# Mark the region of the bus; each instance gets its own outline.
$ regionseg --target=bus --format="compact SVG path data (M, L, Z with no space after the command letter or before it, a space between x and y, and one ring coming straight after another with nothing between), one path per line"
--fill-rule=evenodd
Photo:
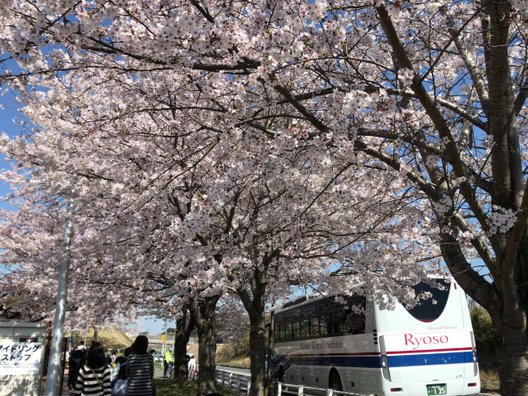
M392 309L383 309L367 295L331 296L315 298L304 298L272 311L270 316L271 346L269 367L271 380L288 384L317 388L330 389L359 394L407 396L440 395L472 395L480 393L480 377L473 331L466 296L464 292L453 278L441 279L429 279L414 286L416 294L425 293L430 296L409 309L399 303Z

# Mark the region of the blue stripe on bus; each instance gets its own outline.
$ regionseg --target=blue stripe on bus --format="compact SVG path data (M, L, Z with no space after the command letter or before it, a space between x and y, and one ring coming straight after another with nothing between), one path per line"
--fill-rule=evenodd
M473 356L472 352L464 351L466 352L453 352L429 354L418 354L394 356L388 356L388 361L389 367L399 367L413 366L434 365L451 364L466 363L473 363Z
M300 356L295 356L290 359L290 364L307 365L337 366L342 367L353 367L376 368L381 367L381 360L379 356L326 356L310 356L306 357Z
M373 368L381 368L381 356L345 356L290 355L289 357L281 356L276 358L272 364L276 369L281 363L285 366L298 365L350 367ZM473 363L473 357L472 352L459 352L415 354L392 356L387 356L389 367L403 367L420 366L448 364Z

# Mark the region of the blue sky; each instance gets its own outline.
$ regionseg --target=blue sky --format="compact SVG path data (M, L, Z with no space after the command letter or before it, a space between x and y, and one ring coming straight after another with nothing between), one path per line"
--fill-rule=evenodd
M148 331L150 335L156 334L160 334L164 332L165 326L168 328L175 328L175 321L169 321L165 322L164 320L149 316L139 318L141 319L137 329L141 332L144 331Z

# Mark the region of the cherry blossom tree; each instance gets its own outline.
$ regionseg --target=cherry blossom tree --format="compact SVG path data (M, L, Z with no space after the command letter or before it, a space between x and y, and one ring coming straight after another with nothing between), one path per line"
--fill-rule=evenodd
M33 101L44 95L69 113L85 110L68 96L34 89L55 84L53 80L81 71L87 89L76 97L80 102L100 94L100 114L108 114L107 125L151 109L163 108L179 118L180 129L194 132L188 138L203 142L228 133L237 136L242 130L258 133L278 143L288 142L287 137L315 142L322 147L334 146L346 165L353 155L361 155L361 165L392 169L402 184L422 198L414 207L423 211L423 228L437 227L435 237L449 271L472 297L490 312L496 335L502 344L501 393L511 395L527 395L527 312L526 215L525 178L526 80L526 3L521 1L447 3L359 1L206 1L74 0L49 3L45 1L6 1L2 5L0 41L6 58L16 59L21 70L6 71L1 78ZM146 191L139 199L148 207L158 189L152 188L161 178L138 177L133 186ZM145 165L134 144L123 158L134 158L139 169ZM128 94L116 100L116 85L129 87ZM159 96L155 102L140 101L156 95L137 95L153 89ZM86 173L100 180L104 166ZM166 82L166 90L158 90L159 80ZM231 150L246 150L244 146L232 145ZM116 133L107 129L108 138Z
M126 86L117 100L114 92L121 90L110 77L111 85L97 87L113 93L112 106L101 108L99 96L88 94L81 98L78 93L87 91L93 82L72 73L68 78L59 78L46 94L27 93L30 100L25 113L42 129L34 134L31 145L20 139L5 143L6 151L26 167L36 182L38 176L43 183L27 186L27 176L14 172L5 177L17 181L28 190L19 192L21 197L30 193L59 197L65 181L75 179L77 206L76 280L82 287L88 283L111 288L123 306L134 300L132 293L140 291L144 304L169 303L174 296L191 303L200 338L200 392L205 394L214 389L213 367L214 351L207 347L214 342L214 309L221 292L230 290L239 295L250 316L254 394L264 393L264 311L270 283L276 292L291 283L309 282L314 278L323 278L329 258L342 263L356 241L369 234L378 247L385 243L390 249L401 242L402 234L393 231L411 226L421 212L408 201L416 199L403 191L398 179L388 173L386 167L358 168L358 159L344 146L338 150L332 145L320 145L309 138L281 136L270 139L258 132L239 130L217 137L199 133L202 123L185 143L178 143L189 126L187 118L178 121L171 109L153 109L143 90ZM417 257L410 253L427 249L414 238L414 248L402 250L401 263L414 263ZM124 107L135 92L134 114L115 118L115 108ZM355 272L379 273L379 262L371 259L367 265L354 264ZM393 215L404 211L406 220L395 224ZM137 79L142 88L155 82ZM157 85L154 92L163 91L163 83ZM108 305L97 304L101 310L110 309ZM355 184L370 188L353 190ZM171 314L163 307L161 315ZM406 278L414 272L410 269L406 271ZM339 281L345 291L347 282ZM352 159L343 165L343 157ZM390 179L379 183L387 174Z

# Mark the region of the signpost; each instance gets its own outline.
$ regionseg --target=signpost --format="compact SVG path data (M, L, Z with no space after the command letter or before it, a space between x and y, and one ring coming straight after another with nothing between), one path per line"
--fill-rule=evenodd
M63 370L62 369L63 340L64 336L64 325L66 309L68 280L70 261L70 250L73 233L73 192L68 205L68 219L65 227L64 238L64 247L63 256L60 265L57 298L53 327L53 335L47 377L46 391L45 396L56 396L60 395L60 387Z

